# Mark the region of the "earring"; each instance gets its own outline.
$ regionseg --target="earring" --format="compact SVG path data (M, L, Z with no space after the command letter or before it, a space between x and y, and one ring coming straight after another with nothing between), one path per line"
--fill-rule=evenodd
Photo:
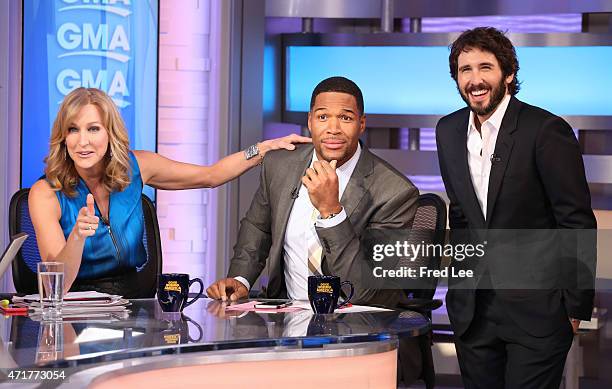
M64 151L64 158L67 162L68 157L67 150L65 146L63 147Z

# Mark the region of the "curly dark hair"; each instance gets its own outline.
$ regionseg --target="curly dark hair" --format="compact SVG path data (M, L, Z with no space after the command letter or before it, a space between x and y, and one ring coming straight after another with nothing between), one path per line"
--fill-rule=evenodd
M519 65L515 49L510 40L505 36L504 32L492 27L478 27L464 32L450 45L449 65L451 77L457 82L458 64L458 58L461 53L469 50L475 48L492 53L496 58L500 65L504 78L514 74L514 78L508 86L508 91L511 95L515 95L520 89L520 83L517 78L517 74L519 69Z

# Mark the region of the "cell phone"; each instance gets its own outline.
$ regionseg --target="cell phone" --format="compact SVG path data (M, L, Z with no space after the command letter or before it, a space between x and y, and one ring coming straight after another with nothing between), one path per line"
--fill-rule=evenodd
M293 302L291 301L263 301L256 304L255 304L254 308L259 309L279 309L291 306Z

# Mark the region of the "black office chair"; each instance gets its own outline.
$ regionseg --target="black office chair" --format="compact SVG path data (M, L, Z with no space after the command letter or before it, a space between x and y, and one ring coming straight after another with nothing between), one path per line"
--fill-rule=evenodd
M409 243L418 244L429 244L444 245L447 213L446 204L438 195L429 193L420 195L417 204L417 209L413 223L411 234L408 238ZM431 311L437 309L442 305L442 301L438 299L433 299L438 282L437 278L429 278L425 280L420 280L417 288L404 290L407 298L401 303L400 308L416 311L431 319ZM423 380L426 388L433 388L435 384L435 372L431 347L432 343L432 331L418 338L417 342L421 355L423 367L419 378ZM433 270L440 269L441 259L439 251L427 256L418 256L412 260L404 259L398 261L397 267L403 266L418 269L421 265ZM400 364L403 359L410 360L412 356L400 346L399 352L400 356ZM402 380L410 372L404 372L400 365L398 365L398 379Z
M442 248L445 242L445 236L447 212L444 200L434 193L420 194L417 204L417 209L413 223L411 234L408 240L414 244L434 244ZM401 306L431 316L431 311L437 309L442 305L442 301L438 299L433 299L438 282L437 278L432 277L424 280L420 278L418 288L403 290L408 298ZM432 255L426 256L419 255L415 258L399 260L397 266L400 267L419 268L423 266L433 270L440 270L441 261L440 250L431 250Z
M38 293L36 269L37 264L41 259L37 244L35 232L30 217L28 205L29 188L24 188L15 193L11 198L9 214L9 229L11 236L22 231L29 235L12 264L13 279L15 288L18 293ZM151 200L143 193L142 203L144 218L144 225L143 242L147 256L147 260L137 274L139 289L139 295L130 297L135 298L143 298L154 297L157 287L157 280L162 268L162 254L159 228L155 208Z

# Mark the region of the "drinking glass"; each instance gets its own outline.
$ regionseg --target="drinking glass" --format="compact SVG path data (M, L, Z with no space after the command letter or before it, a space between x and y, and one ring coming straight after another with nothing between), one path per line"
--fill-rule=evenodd
M37 264L38 276L38 285L42 314L44 318L60 317L63 302L64 288L64 264L60 262L40 262Z

